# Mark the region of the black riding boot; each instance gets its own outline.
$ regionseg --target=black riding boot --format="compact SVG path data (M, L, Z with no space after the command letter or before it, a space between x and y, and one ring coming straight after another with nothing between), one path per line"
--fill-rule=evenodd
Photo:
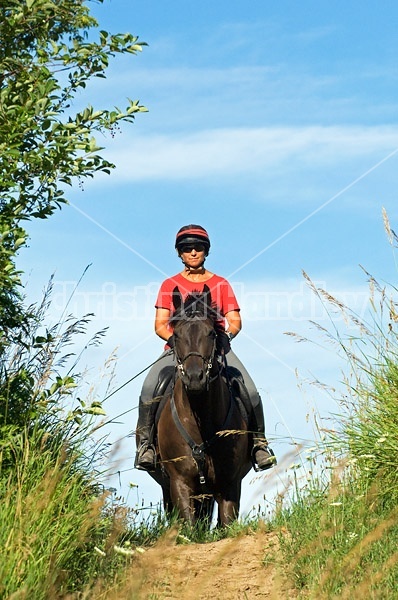
M260 397L259 403L255 406L253 406L252 419L253 442L252 453L251 452L254 471L264 470L268 469L277 464L277 461L273 451L268 445L265 435L265 426L263 409Z
M139 416L137 424L136 433L139 437L139 445L136 454L134 467L141 470L154 471L156 466L156 452L153 444L154 422L155 414L157 405L153 402L147 403L140 400L139 403Z

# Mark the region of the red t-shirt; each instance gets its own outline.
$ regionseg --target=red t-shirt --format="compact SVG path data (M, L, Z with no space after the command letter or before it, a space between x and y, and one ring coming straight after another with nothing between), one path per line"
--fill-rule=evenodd
M162 284L159 291L155 306L157 308L162 308L170 310L171 315L174 311L174 307L172 301L172 294L175 287L177 286L182 296L183 300L192 292L202 292L205 285L210 289L212 302L219 314L223 317L230 311L239 311L240 309L234 293L228 281L224 278L214 274L207 280L203 282L193 282L185 278L180 273L165 280ZM224 326L225 322L222 318L219 323Z

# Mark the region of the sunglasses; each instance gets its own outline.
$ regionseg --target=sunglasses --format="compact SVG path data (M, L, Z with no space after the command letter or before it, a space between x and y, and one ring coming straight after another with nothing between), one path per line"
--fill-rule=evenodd
M205 246L202 244L200 243L195 244L183 245L181 248L181 252L184 253L189 253L193 251L191 250L195 250L197 252L201 252L205 250Z

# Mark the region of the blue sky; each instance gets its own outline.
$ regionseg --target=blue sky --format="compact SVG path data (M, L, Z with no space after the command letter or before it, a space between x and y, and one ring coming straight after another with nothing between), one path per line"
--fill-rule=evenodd
M339 385L344 365L332 350L295 342L283 332L294 331L320 339L308 323L312 319L327 327L329 319L304 282L301 271L362 313L367 309L367 282L359 263L380 280L395 283L396 272L394 260L383 229L382 206L386 209L393 227L398 221L397 198L398 148L396 2L313 2L224 1L210 2L105 0L103 5L91 4L101 28L114 32L131 31L149 44L139 56L115 58L105 80L94 81L75 102L76 110L88 102L96 108L122 106L125 98L139 99L150 110L112 136L98 140L118 169L72 190L69 196L71 204L47 222L30 224L30 248L21 254L19 265L26 273L29 299L37 297L51 274L55 273L54 319L86 266L92 263L71 304L74 313L94 312L93 329L110 326L103 348L89 351L90 377L99 377L101 366L114 347L119 347L115 385L121 384L156 358L162 346L152 332L153 304L160 281L181 269L173 248L175 234L181 225L192 222L206 226L213 242L207 268L230 279L241 303L244 328L233 346L259 386L267 416L267 431L278 456L285 456L301 439L310 441L314 431L307 414L336 412L340 409L331 396L314 387L298 385L301 377ZM140 485L130 500L158 501L159 491L146 474L131 471L133 440L124 436L134 428L141 378L110 399L105 409L111 417L133 408L111 432L112 439L124 439L120 451L127 459L121 464L123 494L129 480ZM248 507L255 496L287 478L291 455L282 464L279 473L254 482L249 475L243 505Z

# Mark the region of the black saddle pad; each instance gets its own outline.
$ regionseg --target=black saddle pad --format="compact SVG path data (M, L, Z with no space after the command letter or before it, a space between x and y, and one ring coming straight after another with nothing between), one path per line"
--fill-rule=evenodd
M162 369L159 374L158 381L154 391L154 398L159 399L159 402L155 417L155 424L157 428L157 426L159 419L167 397L172 391L174 380L175 369L174 366L167 366Z
M234 398L238 405L243 418L248 425L250 416L252 412L252 408L250 398L241 373L237 368L227 365L227 374L224 374L224 376L227 381L229 380Z

